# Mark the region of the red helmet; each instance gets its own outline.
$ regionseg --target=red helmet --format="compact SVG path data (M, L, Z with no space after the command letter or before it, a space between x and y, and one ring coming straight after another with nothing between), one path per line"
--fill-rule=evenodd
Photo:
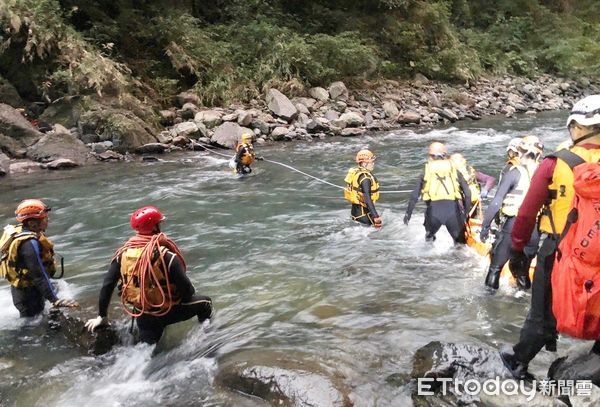
M144 235L150 235L158 224L166 218L163 215L156 207L152 206L146 206L137 210L131 215L130 222L131 227L138 233Z
M51 209L40 200L36 199L24 199L18 206L15 211L15 215L18 222L22 222L28 219L39 219L47 217L50 210Z

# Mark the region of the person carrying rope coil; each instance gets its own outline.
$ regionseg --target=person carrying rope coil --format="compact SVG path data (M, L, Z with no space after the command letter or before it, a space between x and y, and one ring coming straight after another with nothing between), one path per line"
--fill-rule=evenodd
M241 137L241 142L237 145L236 150L236 155L232 159L232 163L231 167L234 169L237 174L242 175L250 174L252 171L251 167L252 163L256 160L263 160L263 157L257 157L253 147L253 135L249 133L244 133Z
M379 183L376 178L372 173L375 161L375 156L370 150L362 149L356 154L356 162L358 166L350 169L345 178L346 187L344 190L344 198L352 203L351 214L352 220L368 226L372 225L376 228L381 228L382 221L375 208L374 203L379 199Z
M212 302L210 297L195 295L195 289L186 274L186 263L177 245L161 231L160 224L165 218L159 210L152 206L145 206L134 212L130 219L130 225L137 233L117 250L112 260L101 289L99 303L99 317L87 321L86 327L90 332L100 326L108 323L107 312L111 297L116 285L120 281L121 300L127 314L136 319L141 341L152 344L159 341L166 326L189 319L196 316L200 323L212 316Z

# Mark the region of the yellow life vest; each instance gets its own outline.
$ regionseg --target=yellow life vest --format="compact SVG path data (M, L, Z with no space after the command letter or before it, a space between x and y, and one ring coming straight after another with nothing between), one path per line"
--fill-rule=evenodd
M529 188L533 171L522 165L515 165L514 167L519 171L520 175L518 183L505 197L502 204L501 212L506 216L512 217L516 216L521 205Z
M379 182L373 174L365 168L361 167L356 167L349 170L344 180L346 184L346 188L344 190L344 198L353 204L357 204L365 207L367 206L364 200L364 194L360 186L360 182L363 175L369 178L371 182L371 201L376 202L379 198Z
M23 242L30 239L37 239L41 248L40 256L46 272L52 278L56 271L54 260L54 256L53 243L41 232L37 233L25 230L24 232L22 225L7 225L4 229L0 242L1 255L0 264L0 273L14 288L22 288L34 285L28 276L29 270L22 268L17 268L18 249Z
M241 157L240 159L242 164L248 166L250 166L255 160L256 156L253 149L253 146L249 144L243 143L238 145L236 149L236 152L240 150L241 148L245 148L245 152L244 153Z
M423 200L428 201L451 200L458 200L462 198L458 181L457 171L448 158L441 160L429 160L425 166L425 172L423 180L423 187L421 192Z
M480 197L480 187L476 177L476 171L471 165L465 165L456 169L463 175L463 176L467 183L469 187L471 195L471 201L473 204L479 201Z
M152 264L152 268L155 279L148 278L145 282L144 292L146 304L150 304L161 305L152 308L151 312L162 312L181 301L175 285L171 283L170 285L171 298L168 298L168 292L165 275L162 269L162 265L158 252L157 252ZM121 265L120 269L121 277L121 289L126 291L121 293L124 301L139 310L142 310L142 289L140 286L139 276L134 275L134 269L137 262L141 255L144 248L129 248L124 251L121 257ZM163 256L167 250L165 247L161 247L161 252ZM159 282L158 286L155 281Z
M574 179L573 172L569 166L564 160L560 158L560 151L554 154L557 157L556 164L552 178L552 182L549 186L549 198L540 218L539 228L543 232L550 234L561 234L565 226L569 209L574 196ZM600 162L600 149L588 149L578 146L574 146L567 149L577 155L587 162Z

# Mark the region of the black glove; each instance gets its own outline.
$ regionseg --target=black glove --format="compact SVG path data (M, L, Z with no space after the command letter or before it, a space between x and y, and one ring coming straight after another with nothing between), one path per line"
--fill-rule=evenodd
M409 214L405 214L403 221L404 225L408 225L411 217Z
M524 288L530 288L529 273L529 268L530 260L521 249L521 252L511 248L511 257L509 263L510 270L513 276L517 281L519 287Z
M265 157L260 156L256 157L256 160L261 161L265 160L264 159L264 158Z
M485 242L488 238L489 236L490 228L488 227L486 228L482 228L480 232L480 238L481 242Z

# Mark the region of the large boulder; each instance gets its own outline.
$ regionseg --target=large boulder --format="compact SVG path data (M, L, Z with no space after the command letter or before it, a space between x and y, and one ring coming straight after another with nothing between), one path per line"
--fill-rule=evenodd
M100 134L100 141L112 141L115 150L122 153L134 151L137 147L147 144L156 142L157 140L154 134L158 133L151 123L146 122L134 114L130 111L120 108L100 107L95 110L91 110L87 111L82 114L79 122L81 134L92 133Z
M394 101L388 100L383 103L382 107L385 113L387 118L394 120L398 117L399 113L399 109Z
M60 159L67 159L79 165L84 164L89 158L90 149L80 140L68 132L53 132L45 135L34 145L27 149L27 156L32 159L41 162L49 162Z
M329 92L325 89L321 87L316 87L309 89L309 95L313 98L323 102L327 101L329 98Z
M202 123L208 128L213 128L219 125L223 122L222 117L222 113L216 110L204 110L206 111L201 111L197 113L194 117L194 121L198 123Z
M0 149L14 156L19 155L18 150L33 145L44 135L39 131L15 109L9 105L0 103Z
M339 120L343 121L346 123L347 127L355 127L362 126L365 122L364 117L358 112L347 112L342 114L339 118Z
M240 139L242 134L247 133L253 134L252 130L248 128L240 126L234 122L225 122L215 129L213 136L211 138L211 142L217 145L228 148L234 149Z
M349 95L348 90L346 86L343 82L339 81L335 82L333 82L329 87L328 91L331 98L331 99L336 100L340 100L345 101L347 100Z
M266 99L268 107L273 114L289 122L297 116L298 112L296 108L290 100L282 93L275 89L269 89Z
M8 81L4 77L0 76L0 103L4 103L16 108L23 106L23 101L15 87Z
M590 380L595 385L600 387L600 354L589 352L589 346L584 346L567 356L559 358L553 362L548 371L548 377L555 380Z

